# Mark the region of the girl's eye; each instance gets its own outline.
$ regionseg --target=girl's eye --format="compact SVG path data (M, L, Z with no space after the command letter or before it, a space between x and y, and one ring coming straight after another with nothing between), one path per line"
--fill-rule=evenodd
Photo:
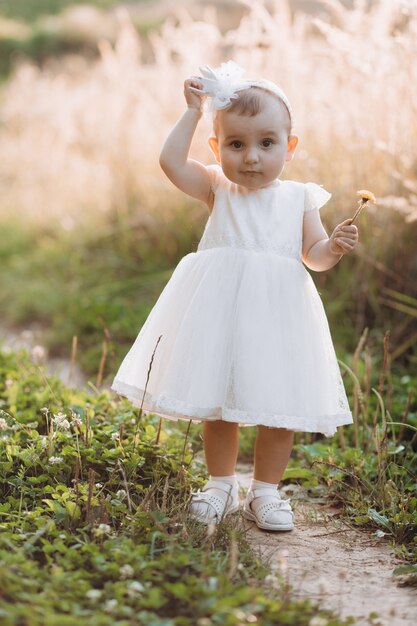
M231 145L236 148L240 148L242 144L241 143L240 141L236 140L235 140L231 142Z
M264 147L271 147L269 146L273 144L273 141L270 139L264 139L262 143ZM269 145L264 145L267 144Z

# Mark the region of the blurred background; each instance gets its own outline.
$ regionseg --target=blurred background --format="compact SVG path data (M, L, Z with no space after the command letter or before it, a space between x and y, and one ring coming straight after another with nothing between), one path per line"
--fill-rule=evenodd
M178 191L162 173L157 159L165 137L184 109L183 81L203 64L216 65L233 58L251 75L272 79L282 86L293 105L299 142L294 160L287 165L280 178L321 183L334 195L320 215L329 235L338 222L353 215L357 207L356 190L369 189L377 196L377 206L370 205L359 215L359 247L329 272L310 272L323 300L339 359L353 368L357 347L365 365L372 362L374 378L384 360L384 336L391 371L396 373L386 404L394 412L416 388L417 354L417 63L417 6L414 0L351 1L347 0L151 1L0 0L0 338L9 350L27 343L34 359L79 384L89 378L99 385L108 386L177 263L187 252L195 251L208 217L207 207ZM193 142L191 156L206 163L214 162L206 142L211 130L209 118L203 117ZM344 380L351 393L351 378ZM72 372L67 366L72 354Z

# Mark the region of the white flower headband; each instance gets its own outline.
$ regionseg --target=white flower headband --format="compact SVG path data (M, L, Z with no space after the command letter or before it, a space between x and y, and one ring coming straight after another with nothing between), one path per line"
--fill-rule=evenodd
M202 75L199 79L205 89L203 91L192 87L190 89L199 94L203 93L211 97L207 108L211 113L215 110L227 108L231 104L231 100L239 97L237 92L252 87L260 87L278 96L286 106L290 117L291 131L294 125L294 116L288 99L283 90L270 80L265 79L255 80L241 78L245 70L235 62L231 60L223 63L217 68L212 68L207 65L198 68Z

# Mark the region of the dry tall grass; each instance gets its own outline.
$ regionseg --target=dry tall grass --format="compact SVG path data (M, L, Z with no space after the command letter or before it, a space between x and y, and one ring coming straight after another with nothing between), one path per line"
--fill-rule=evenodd
M145 64L141 42L125 9L118 10L119 34L114 49L106 39L99 42L100 60L92 65L79 56L53 60L40 69L29 61L20 63L4 88L0 105L0 216L14 215L47 223L57 221L69 231L90 220L94 222L113 209L120 215L172 210L181 196L166 179L158 166L158 154L167 132L184 109L183 80L202 64L217 65L231 57L247 69L247 75L268 77L281 84L293 104L300 141L294 161L285 168L282 177L321 183L331 190L345 217L355 212L355 189L370 188L377 194L379 208L370 207L367 212L373 212L376 238L383 234L396 210L415 228L417 217L417 185L415 181L417 130L417 9L415 3L393 0L381 0L367 9L367 2L357 1L354 10L347 10L336 0L324 0L333 18L316 18L298 11L293 20L287 0L274 0L266 6L261 0L250 0L248 13L236 28L222 36L213 7L207 7L204 21L194 21L185 10L178 9L177 19L167 19L160 32L150 34L154 60ZM206 142L211 122L205 117L197 131L191 155L206 162L213 161Z

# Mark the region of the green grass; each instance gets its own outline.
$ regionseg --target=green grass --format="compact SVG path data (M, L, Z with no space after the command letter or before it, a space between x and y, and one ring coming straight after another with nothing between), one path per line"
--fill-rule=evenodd
M124 400L117 401L107 392L86 393L65 388L57 378L49 377L48 382L23 351L6 355L0 351L0 404L1 408L0 488L0 620L3 625L39 626L60 624L97 625L205 626L210 623L231 626L253 623L254 617L264 625L308 626L313 616L321 616L329 626L341 626L354 623L353 619L339 620L335 614L307 601L292 599L290 588L278 572L266 583L265 576L271 572L252 551L245 537L243 520L236 514L227 518L208 533L206 527L186 517L186 508L191 489L201 486L204 470L194 457L194 445L180 429L166 424L160 432L156 416L143 416ZM58 412L64 412L68 419L68 426L53 421Z
M107 9L117 5L121 4L120 0L0 0L0 15L9 18L21 20L30 23L42 16L59 14L63 10L68 7L77 4L91 5L103 9Z

